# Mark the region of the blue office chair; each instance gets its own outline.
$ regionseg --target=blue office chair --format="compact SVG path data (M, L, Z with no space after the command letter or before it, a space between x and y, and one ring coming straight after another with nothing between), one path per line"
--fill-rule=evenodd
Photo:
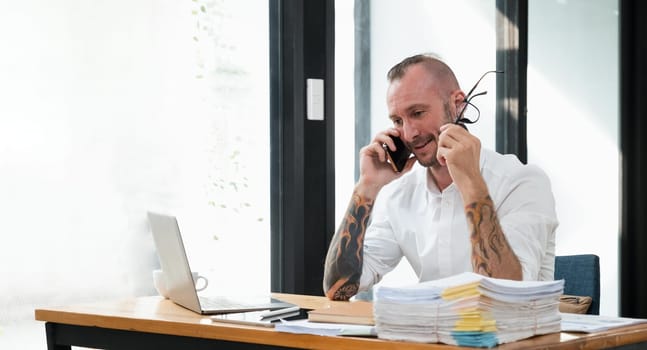
M580 296L588 296L592 298L592 302L586 314L599 315L600 283L600 275L599 256L591 254L582 254L580 255L556 256L555 263L554 276L555 280L564 279L565 283L564 294Z

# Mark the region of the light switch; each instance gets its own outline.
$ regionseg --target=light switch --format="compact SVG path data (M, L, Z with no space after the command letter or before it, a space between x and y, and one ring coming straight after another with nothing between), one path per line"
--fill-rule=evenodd
M324 79L307 79L307 120L324 120Z

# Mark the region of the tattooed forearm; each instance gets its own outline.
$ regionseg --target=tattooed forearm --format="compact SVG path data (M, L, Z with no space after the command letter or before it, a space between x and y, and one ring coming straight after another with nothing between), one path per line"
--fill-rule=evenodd
M374 202L354 193L344 218L337 232L333 237L326 258L324 274L324 291L327 297L334 300L347 300L358 292L362 269L363 247L364 236Z
M521 267L518 259L512 250L500 226L493 202L488 194L483 200L471 203L465 207L465 209L472 248L472 264L474 272L487 276L500 278L521 279Z

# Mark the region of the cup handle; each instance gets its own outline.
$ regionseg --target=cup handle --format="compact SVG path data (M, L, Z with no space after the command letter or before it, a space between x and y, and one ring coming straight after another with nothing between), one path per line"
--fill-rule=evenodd
M208 280L206 277L199 275L198 275L195 281L196 291L201 291L207 288L208 284ZM200 284L200 280L204 281L202 286L197 286Z

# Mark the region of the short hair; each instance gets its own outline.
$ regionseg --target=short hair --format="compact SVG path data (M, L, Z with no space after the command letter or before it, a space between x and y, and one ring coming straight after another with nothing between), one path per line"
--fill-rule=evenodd
M394 66L388 71L387 76L388 81L391 83L402 78L405 74L409 67L418 64L423 64L426 69L434 76L441 81L447 82L456 88L459 88L458 82L454 73L450 67L440 59L438 55L431 53L425 53L423 54L417 54L406 58Z

